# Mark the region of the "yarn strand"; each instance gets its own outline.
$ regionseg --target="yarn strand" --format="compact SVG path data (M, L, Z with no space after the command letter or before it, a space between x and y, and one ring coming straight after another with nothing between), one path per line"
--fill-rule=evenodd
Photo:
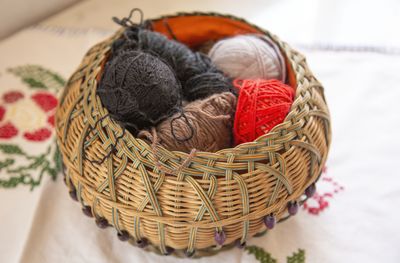
M143 11L139 8L133 8L130 12L128 16L121 19L120 19L116 17L112 17L112 20L116 23L124 27L133 27L137 25L131 19L134 13L137 12L138 12L140 16L139 25L142 25L143 23L144 16Z
M99 160L91 160L86 157L85 152L84 150L82 158L89 161L90 162L95 164L100 165L115 152L119 140L123 138L126 132L126 130L124 127L120 127L122 128L122 133L121 135L116 137L116 142L110 145L111 147L110 151L102 158ZM111 116L109 115L111 114L107 114L97 120L93 126L94 127L90 126L89 127L87 134L89 134L94 128L95 127L106 118Z
M180 115L172 118L170 122L170 125L171 133L176 140L180 142L185 142L189 140L193 137L195 132L193 126L190 122L189 120L182 109L180 109ZM180 118L183 118L190 130L190 135L189 135L185 138L182 139L177 136L175 132L173 123Z
M140 132L140 136L145 137L151 142L151 147L153 155L155 159L155 164L157 168L158 169L163 172L169 174L177 175L182 169L183 167L187 167L192 160L195 156L197 149L193 148L190 152L189 154L179 166L176 170L169 169L161 165L160 158L159 160L157 145L159 144L157 132L155 127L151 127L151 134L148 130L144 130Z

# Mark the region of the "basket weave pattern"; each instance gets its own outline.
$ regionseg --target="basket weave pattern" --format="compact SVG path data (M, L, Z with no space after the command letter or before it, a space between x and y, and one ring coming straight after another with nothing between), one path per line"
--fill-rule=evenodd
M155 152L148 143L132 136L110 118L95 91L112 42L121 37L122 29L110 38L92 47L87 53L78 69L69 80L56 114L56 132L66 171L67 184L77 190L78 199L83 205L91 207L93 216L106 218L118 231L127 230L133 240L147 239L163 253L167 253L167 247L192 251L215 246L214 232L223 230L226 234L226 244L239 240L244 243L248 238L265 229L262 217L273 213L278 219L285 216L288 202L299 200L307 187L318 179L327 157L331 136L329 112L324 98L322 86L311 73L303 56L268 32L251 25L254 29L267 35L277 42L286 57L296 90L295 100L285 121L257 140L215 153L198 152L187 162L188 153L169 151L159 146ZM250 24L237 18L211 14L194 13L170 16L171 19L183 16L214 16ZM105 160L100 165L92 160ZM117 145L108 157L103 159L113 149L112 145Z

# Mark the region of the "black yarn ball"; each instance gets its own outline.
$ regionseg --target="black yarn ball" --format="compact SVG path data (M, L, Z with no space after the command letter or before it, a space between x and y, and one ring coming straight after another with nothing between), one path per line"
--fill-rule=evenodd
M181 94L181 86L170 66L154 55L138 50L122 50L106 64L97 92L103 104L108 110L111 116L135 136L139 130L153 126L174 113L180 108L182 103Z
M138 27L131 27L126 30L124 34L124 38L115 41L112 48L113 55L117 55L121 52L128 50L143 50L158 56L171 66L182 85L184 99L191 101L198 99L202 99L216 93L231 92L237 95L236 91L232 84L232 81L224 75L222 71L218 70L207 56L198 52L194 52L184 44L173 40L169 40L165 35Z
M116 55L127 50L143 50L161 58L170 65L172 69L176 72L178 79L182 80L182 76L184 73L181 69L185 67L190 62L193 52L188 47L183 44L173 40L170 40L165 36L159 33L137 27L130 27L124 33L124 38L116 40L113 44L112 50L114 55Z

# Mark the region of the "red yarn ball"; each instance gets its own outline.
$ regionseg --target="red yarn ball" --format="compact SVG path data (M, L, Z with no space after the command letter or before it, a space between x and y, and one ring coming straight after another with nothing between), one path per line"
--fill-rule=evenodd
M294 98L294 90L289 86L275 79L266 80L262 79L247 79L243 80L237 79L233 82L235 87L239 89L239 94L235 116L234 125L234 135L235 145L247 142L250 142L267 133L274 127L279 124L282 123L289 111Z

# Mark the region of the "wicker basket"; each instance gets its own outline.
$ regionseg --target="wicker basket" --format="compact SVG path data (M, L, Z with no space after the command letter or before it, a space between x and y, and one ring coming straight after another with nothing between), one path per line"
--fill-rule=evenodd
M188 153L172 152L160 147L155 151L144 141L135 138L110 118L96 93L97 84L101 76L112 42L121 37L122 29L108 39L92 47L87 53L78 69L69 80L56 113L56 127L58 142L63 158L66 179L71 195L81 203L86 214L95 217L102 228L108 223L116 229L121 240L128 239L133 243L143 247L148 242L151 248L167 255L174 250L187 255L202 255L220 249L214 239L216 232L226 234L225 245L236 243L243 245L246 240L258 233L265 231L263 219L266 215L272 215L281 220L286 217L288 204L302 201L305 189L317 180L325 163L331 139L330 117L323 93L323 88L310 71L303 56L268 32L235 17L211 13L192 13L163 17L151 20L152 29L170 36L171 30L178 40L194 48L210 40L216 40L237 34L252 33L264 34L276 41L285 56L288 74L288 82L296 91L296 98L284 122L265 135L252 142L214 153L198 152L187 163ZM104 160L99 163L92 160Z

